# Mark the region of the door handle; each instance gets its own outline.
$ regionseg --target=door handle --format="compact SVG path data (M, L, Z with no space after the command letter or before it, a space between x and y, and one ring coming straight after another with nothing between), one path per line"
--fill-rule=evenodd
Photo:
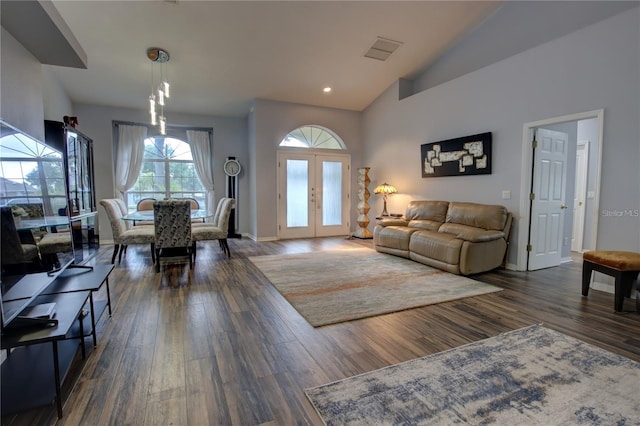
M567 209L568 207L567 205L563 204L559 207L562 209Z

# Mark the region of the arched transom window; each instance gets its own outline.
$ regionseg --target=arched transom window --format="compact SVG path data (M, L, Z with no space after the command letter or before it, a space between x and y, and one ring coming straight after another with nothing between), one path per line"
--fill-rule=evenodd
M314 125L305 125L294 130L285 137L280 144L281 147L319 148L326 149L346 150L345 145L337 135L328 129Z

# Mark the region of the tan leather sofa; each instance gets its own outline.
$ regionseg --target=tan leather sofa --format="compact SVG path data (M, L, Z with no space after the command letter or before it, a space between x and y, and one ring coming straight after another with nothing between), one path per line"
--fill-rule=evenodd
M504 206L442 201L411 201L403 218L379 218L374 229L374 246L377 251L407 258L456 274L468 275L492 270L503 263L508 246L508 240L512 222L512 216Z

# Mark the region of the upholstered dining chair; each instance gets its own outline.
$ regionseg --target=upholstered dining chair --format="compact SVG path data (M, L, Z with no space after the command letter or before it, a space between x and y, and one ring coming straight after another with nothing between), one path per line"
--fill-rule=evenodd
M192 244L191 213L190 202L187 200L180 200L173 199L169 200L161 200L154 203L155 254L156 262L156 272L160 272L160 265L163 258L170 258L174 260L180 257L187 258L191 269L192 267Z
M42 203L19 203L17 204L12 204L12 206L22 208L25 212L27 218L31 219L38 218L42 218L45 216L44 211L44 207ZM46 228L37 228L30 231L32 234L35 241L38 242L47 232Z
M136 206L136 210L139 211L149 211L153 210L153 205L157 199L153 198L143 198L138 201L138 202Z
M155 236L154 229L148 226L142 227L133 227L128 230L123 218L123 214L117 199L104 199L99 202L104 208L108 216L111 226L114 243L114 250L111 262L113 265L117 254L119 263L120 263L123 253L128 245L133 244L150 244L152 259L155 263L155 249L154 251Z
M114 199L120 209L121 212L123 216L127 215L129 213L128 208L124 200L120 199L121 198L117 198L115 199ZM125 227L128 230L132 228L133 224L129 221L124 221Z
M157 199L154 198L143 198L137 202L136 209L138 211L153 211L153 205ZM132 221L128 226L149 225L153 225L153 220L147 221Z
M196 241L213 240L218 240L220 247L227 257L230 257L230 251L227 240L230 214L235 204L235 199L231 198L222 198L219 202L211 223L206 223L193 227L192 233L193 245L192 249L193 257L193 261L195 262L197 250Z
M29 265L41 265L38 249L35 244L28 244L22 242L16 227L11 207L0 207L1 248L0 246L2 267L6 269L25 270L29 269Z

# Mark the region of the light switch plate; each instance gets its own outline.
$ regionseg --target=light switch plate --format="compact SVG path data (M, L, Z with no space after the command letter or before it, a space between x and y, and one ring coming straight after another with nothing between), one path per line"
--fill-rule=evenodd
M502 193L502 199L507 200L511 199L511 191L509 190L503 190Z

